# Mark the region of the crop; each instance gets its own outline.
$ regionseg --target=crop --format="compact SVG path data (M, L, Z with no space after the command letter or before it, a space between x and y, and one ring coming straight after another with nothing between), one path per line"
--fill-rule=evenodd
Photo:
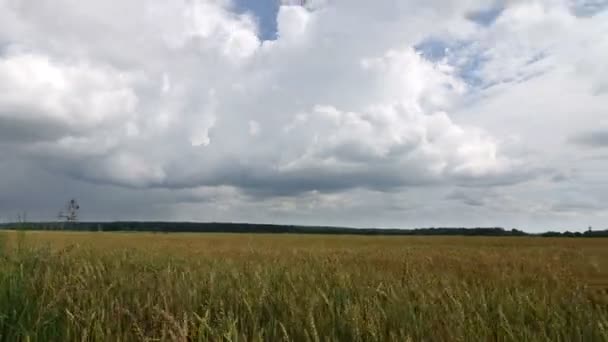
M597 341L608 340L608 239L489 238L463 237L390 237L236 234L160 234L128 233L0 232L0 341L314 341Z

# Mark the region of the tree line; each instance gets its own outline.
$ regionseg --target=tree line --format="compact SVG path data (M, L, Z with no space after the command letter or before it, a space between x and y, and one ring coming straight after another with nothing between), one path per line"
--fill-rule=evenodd
M566 231L562 232L550 231L543 233L534 234L515 229L507 229L500 227L479 227L475 228L453 227L438 227L407 229L366 228L333 227L327 226L309 226L239 223L167 222L136 221L120 221L116 222L73 222L69 223L45 222L11 223L0 224L0 228L22 230L59 230L82 231L107 231L174 233L186 232L193 233L270 233L314 234L359 235L433 236L519 236L566 237L608 237L608 230L589 230L582 233Z

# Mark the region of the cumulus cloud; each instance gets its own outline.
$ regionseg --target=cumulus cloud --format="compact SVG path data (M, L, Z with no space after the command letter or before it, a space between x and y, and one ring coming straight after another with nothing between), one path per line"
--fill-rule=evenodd
M46 125L65 128L63 134L57 130L54 135L60 138L69 134L85 134L90 131L120 125L131 120L137 103L137 98L134 92L128 85L127 76L111 69L96 69L85 65L63 65L51 62L48 56L23 53L12 53L0 58L0 120L19 124L26 129L27 123L35 124L42 122ZM24 134L16 138L24 138L28 140L37 140L36 134L41 134L41 138L48 134L42 126L30 132L31 136Z
M262 40L260 22L250 10L238 13L230 0L199 0L181 1L137 0L118 5L97 1L0 1L0 153L79 184L114 187L129 191L175 191L175 198L164 197L171 208L182 215L196 203L229 202L231 208L251 206L251 199L261 199L272 208L278 206L293 214L302 200L345 204L334 210L346 212L363 192L386 204L390 194L423 191L436 194L430 201L442 201L445 195L432 189L446 187L515 187L563 173L566 152L556 151L554 142L588 129L601 112L608 76L603 58L608 50L606 13L601 2L542 1L498 3L485 0L393 2L343 1L282 2L276 15L276 40ZM556 137L539 132L549 122ZM575 109L580 117L574 125L566 122ZM430 58L420 46L440 52ZM565 90L572 91L568 99L554 97ZM449 199L466 199L462 193L453 193Z
M178 187L225 184L230 185L274 188L293 188L272 183L276 178L301 185L301 191L323 190L323 183L332 188L395 186L442 180L452 175L483 177L490 174L509 173L514 162L498 153L498 144L479 128L465 128L454 123L446 113L453 99L466 91L465 85L453 75L453 69L445 63L430 63L409 47L398 43L387 50L356 51L354 37L329 47L335 53L347 48L340 56L342 66L326 58L329 53L301 56L324 48L323 36L330 37L335 27L323 22L325 13L286 3L278 14L278 40L261 44L257 37L254 22L249 16L231 14L227 3L196 1L181 3L181 8L156 2L142 2L137 18L147 33L163 31L155 25L168 25L169 29L156 37L146 37L148 49L158 50L162 55L137 56L148 60L139 65L133 60L123 65L103 56L75 57L68 51L50 51L17 39L9 43L19 47L2 58L3 92L0 105L5 119L39 122L65 127L64 132L56 132L54 140L43 139L30 149L64 160L72 172L79 167L82 179L135 186ZM26 22L41 11L25 4L18 8L12 8L14 15ZM65 48L90 48L81 41L72 46L66 36ZM103 14L113 12L103 5L95 16L110 21ZM332 186L324 176L349 179ZM135 56L136 51L131 51L117 58L126 61ZM280 153L267 146L278 142L284 147ZM331 72L332 79L324 83L324 70ZM161 12L166 22L152 22ZM263 139L252 140L263 128ZM240 169L227 172L217 165ZM338 8L327 8L339 17ZM40 19L32 23L46 28ZM242 131L248 125L249 137ZM141 38L132 37L136 46ZM155 144L170 145L156 149ZM95 160L81 164L87 157Z

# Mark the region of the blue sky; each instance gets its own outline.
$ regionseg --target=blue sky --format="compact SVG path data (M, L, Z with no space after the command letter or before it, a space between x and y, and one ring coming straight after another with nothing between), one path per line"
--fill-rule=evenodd
M276 32L277 26L276 19L279 8L279 0L236 0L235 3L238 11L245 11L253 13L258 18L261 38L264 40L272 40L276 39Z

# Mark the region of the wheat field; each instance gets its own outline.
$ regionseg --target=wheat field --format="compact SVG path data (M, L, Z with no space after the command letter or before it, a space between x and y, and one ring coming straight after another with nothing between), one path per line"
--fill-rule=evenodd
M384 237L309 235L91 233L46 232L0 232L0 341L608 341L608 239L584 239L445 237Z

